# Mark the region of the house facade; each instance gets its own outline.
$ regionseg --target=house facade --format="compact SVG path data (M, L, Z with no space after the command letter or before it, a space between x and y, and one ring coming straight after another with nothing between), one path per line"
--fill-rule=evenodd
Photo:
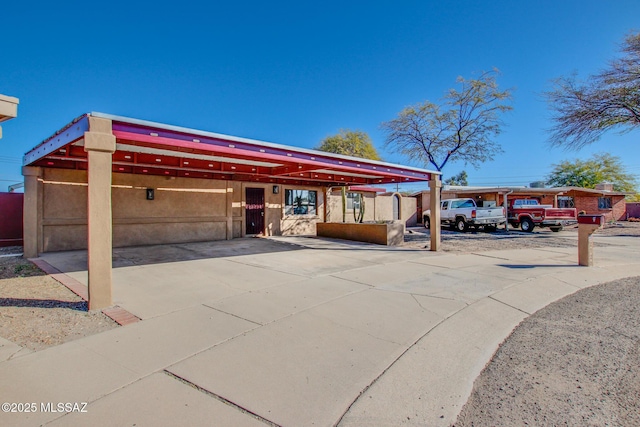
M442 199L463 198L473 198L479 206L497 206L506 205L505 200L513 198L530 198L537 199L541 204L556 207L570 207L587 214L604 215L606 221L618 221L626 219L626 193L614 191L612 184L598 184L595 189L589 189L577 187L532 188L514 187L478 187L444 186L441 196ZM417 200L417 213L418 221L422 222L422 211L427 210L422 206L429 206L430 193L426 191L412 194Z
M344 186L371 186L404 182L429 182L435 200L439 198L440 181L438 172L328 153L99 113L91 113L80 116L28 152L24 158L24 257L35 257L44 252L87 248L89 263L89 304L92 309L110 306L112 247L231 239L254 235L315 234L317 222L327 222L333 219L328 201L334 189ZM433 232L431 250L439 250L440 234Z

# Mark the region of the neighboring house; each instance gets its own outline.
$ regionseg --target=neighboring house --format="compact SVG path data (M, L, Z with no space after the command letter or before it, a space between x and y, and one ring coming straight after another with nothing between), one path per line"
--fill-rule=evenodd
M417 224L416 209L416 199L412 197L403 197L400 193L390 192L383 188L359 186L350 186L346 192L346 205L343 211L343 205L342 191L340 187L333 187L327 192L328 206L327 222L343 222L343 213L344 211L344 222L351 223L355 222L354 211L357 211L362 200L365 206L363 222L394 221L402 221L407 226L413 226Z
M613 191L613 184L598 184L595 189L588 189L576 187L567 187L563 195L558 198L562 206L575 207L579 213L584 212L588 214L601 214L605 215L605 221L618 221L627 219L626 210L626 202L625 197L627 193Z
M617 221L626 219L626 204L625 197L627 193L613 191L612 184L598 184L595 189L589 189L578 187L528 188L520 187L483 187L443 186L441 198L446 199L465 197L473 198L479 206L505 205L505 198L535 198L542 204L551 205L555 207L575 207L578 212L584 212L588 214L603 214L606 221ZM428 191L420 191L411 195L417 198L417 213L418 221L422 222L422 211L428 209L430 196Z

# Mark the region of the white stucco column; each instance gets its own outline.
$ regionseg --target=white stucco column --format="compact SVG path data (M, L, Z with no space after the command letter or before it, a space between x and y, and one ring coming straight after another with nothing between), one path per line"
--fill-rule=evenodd
M112 124L110 120L89 116L89 131L84 133L84 148L88 155L88 302L90 310L98 310L112 305L112 211L111 194L112 172L112 156L116 148L116 139L112 132Z
M24 177L23 227L23 250L25 258L35 258L43 251L42 242L42 228L43 204L42 206L43 195L42 168L26 166L22 168L22 173Z
M441 232L440 209L440 190L442 186L439 175L433 174L432 178L429 182L430 192L430 251L439 251L441 246Z

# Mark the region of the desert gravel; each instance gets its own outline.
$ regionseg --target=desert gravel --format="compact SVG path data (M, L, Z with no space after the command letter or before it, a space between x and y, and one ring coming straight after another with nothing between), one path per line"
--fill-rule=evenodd
M100 312L87 312L87 303L64 286L40 270L30 262L21 257L0 257L0 336L22 347L37 351L85 336L108 330L118 326L115 322Z
M485 426L640 426L640 277L614 281L579 291L542 309L523 321L499 348L491 361L475 382L472 394L455 423L455 427Z

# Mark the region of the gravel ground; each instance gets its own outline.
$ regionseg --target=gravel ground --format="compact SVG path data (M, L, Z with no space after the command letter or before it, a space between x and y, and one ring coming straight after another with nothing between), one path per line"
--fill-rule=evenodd
M86 302L22 257L0 257L0 337L7 339L23 347L36 351L82 337L111 329L119 325L100 312L88 312ZM12 252L4 248L3 255Z
M558 233L552 232L547 228L543 229L537 228L531 233L527 233L517 230L510 229L508 233L501 229L494 232L476 231L470 231L462 233L445 228L442 229L441 240L442 250L446 252L477 252L489 250L514 249L545 247L577 247L575 240L565 238L568 236L577 237L578 226L571 226ZM640 237L640 222L619 222L606 225L604 229L596 231L596 235L635 236ZM430 236L429 231L423 227L410 227L405 235L405 241L403 246L427 249L430 247ZM606 243L596 242L594 246L606 246Z
M493 358L475 382L472 393L454 425L458 427L479 426L640 426L640 291L640 276L607 283L582 290L544 308L524 320L498 349Z

